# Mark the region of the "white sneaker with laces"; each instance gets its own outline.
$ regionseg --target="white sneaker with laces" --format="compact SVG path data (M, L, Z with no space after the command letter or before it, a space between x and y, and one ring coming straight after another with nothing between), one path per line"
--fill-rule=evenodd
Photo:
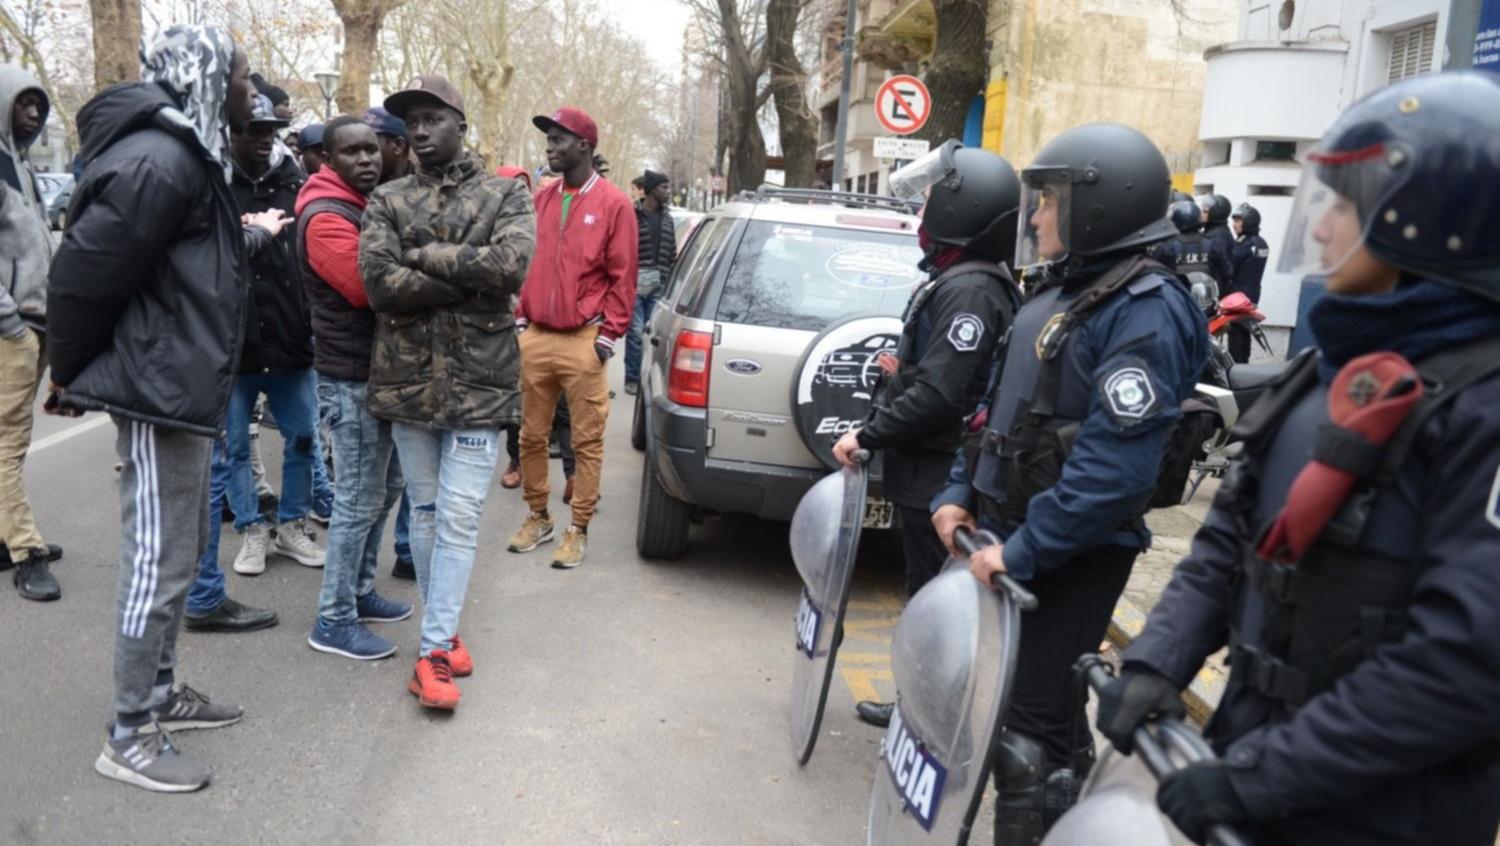
M242 545L233 564L233 570L238 574L250 576L260 575L265 572L270 530L269 524L261 522L252 525L244 531Z
M317 546L306 517L279 527L271 550L272 554L280 555L308 567L319 568L324 566L326 553Z

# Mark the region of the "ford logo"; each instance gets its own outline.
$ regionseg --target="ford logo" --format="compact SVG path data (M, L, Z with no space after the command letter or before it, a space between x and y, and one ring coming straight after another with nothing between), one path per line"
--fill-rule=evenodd
M735 374L747 376L758 374L762 369L761 365L757 362L753 360L740 358L728 360L725 364L726 369Z

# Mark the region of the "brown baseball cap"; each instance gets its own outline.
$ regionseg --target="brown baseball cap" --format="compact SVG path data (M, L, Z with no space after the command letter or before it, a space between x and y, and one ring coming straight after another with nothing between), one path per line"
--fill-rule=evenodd
M466 117L462 96L458 89L445 76L438 74L425 74L413 78L403 90L397 92L384 99L383 107L393 115L404 120L408 109L423 103L445 106L454 110L462 117Z

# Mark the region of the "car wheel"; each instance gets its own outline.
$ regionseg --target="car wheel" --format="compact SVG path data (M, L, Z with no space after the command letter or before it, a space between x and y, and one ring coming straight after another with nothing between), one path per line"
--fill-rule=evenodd
M665 490L657 476L654 463L649 455L643 464L641 492L636 531L636 544L638 552L642 557L664 559L680 557L686 549L692 513L690 505L674 498Z
M645 417L645 395L643 390L638 390L635 400L632 422L630 441L633 448L638 451L644 451L646 446Z

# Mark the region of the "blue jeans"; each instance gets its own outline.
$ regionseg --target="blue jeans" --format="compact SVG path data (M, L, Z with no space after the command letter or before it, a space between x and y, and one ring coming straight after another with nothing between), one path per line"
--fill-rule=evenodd
M226 506L226 492L230 475L230 466L225 438L216 438L213 443L209 497L209 537L207 545L199 560L196 578L187 596L186 613L196 616L206 615L218 609L227 597L224 574L218 563L221 532L222 509Z
M418 583L424 607L421 628L421 655L451 648L451 639L456 634L476 551L480 521L499 452L499 429L485 428L449 431L424 429L401 423L392 423L392 434L400 459L412 505L411 544Z
M264 392L284 442L281 496L279 500L278 522L287 523L307 517L311 507L312 479L317 429L317 399L314 371L309 368L285 373L241 374L235 378L228 411L227 430L230 470L228 497L235 516L235 529L242 532L250 525L262 522L250 466L249 420L257 397Z
M367 382L319 376L317 390L320 414L331 430L334 471L339 482L333 504L318 615L330 624L351 623L357 621L357 599L373 590L379 548L386 521L403 488L388 422L376 419L366 411Z
M636 298L630 326L626 339L625 364L625 382L639 384L643 349L643 333L656 301L656 294L649 296Z
M412 556L411 537L410 533L411 517L410 497L405 492L404 477L401 483L400 503L394 530L394 551L398 558L410 560ZM399 458L393 458L393 465L399 467Z

